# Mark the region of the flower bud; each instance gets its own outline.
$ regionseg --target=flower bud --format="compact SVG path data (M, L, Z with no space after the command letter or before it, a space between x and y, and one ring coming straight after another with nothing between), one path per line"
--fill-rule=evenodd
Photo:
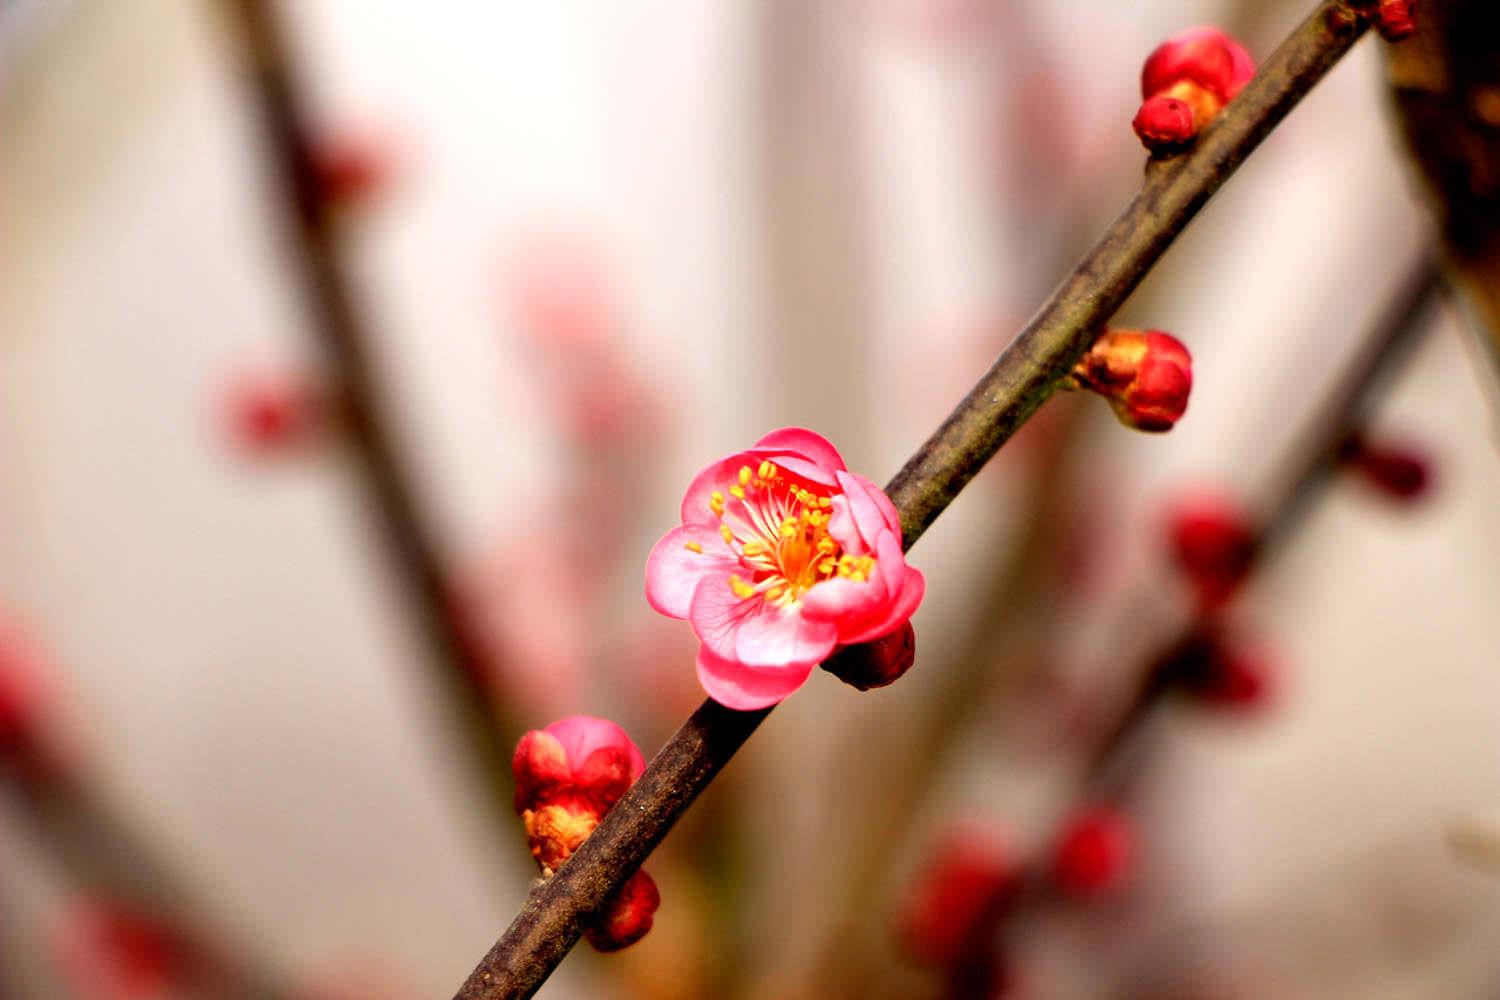
M1096 392L1108 400L1119 420L1128 427L1149 432L1163 432L1171 429L1186 410L1192 382L1191 357L1184 345L1174 337L1160 331L1110 330L1101 335L1073 369L1072 378L1077 386Z
M1057 841L1052 866L1052 879L1061 892L1076 899L1096 897L1118 887L1129 873L1135 851L1133 826L1123 814L1108 806L1096 805L1077 813L1064 827Z
M638 941L652 928L655 913L660 903L659 891L652 877L644 871L637 871L607 902L596 919L584 928L584 935L594 948L602 952L617 951Z
M872 641L839 648L822 664L823 668L846 683L862 691L887 686L901 677L914 664L915 650L914 629L909 619L897 630Z
M1174 505L1169 513L1169 531L1172 553L1179 568L1187 577L1203 607L1216 607L1228 600L1237 590L1249 573L1258 547L1258 537L1249 517L1235 502L1226 496L1205 493L1188 497Z
M1154 153L1171 151L1186 144L1205 128L1254 76L1255 66L1247 51L1237 41L1216 28L1203 27L1184 31L1167 40L1149 56L1142 70L1142 96L1145 100L1133 124L1144 145Z
M183 988L189 957L185 941L174 927L121 901L107 897L86 897L68 904L55 928L51 943L64 976L79 996L119 998L166 997Z
M1202 628L1175 651L1161 667L1177 687L1205 707L1236 712L1253 711L1265 707L1275 695L1276 674L1273 661L1259 649L1227 636L1217 628Z
M644 757L622 728L607 719L574 715L523 735L517 746L512 763L516 786L514 804L524 823L531 852L537 860L544 878L549 877L579 848L610 809L645 770ZM661 897L649 874L638 870L583 929L591 944L600 951L616 951L637 941L649 931Z
M1415 18L1416 0L1380 0L1371 15L1372 24L1387 42L1398 42L1415 35L1417 28Z
M991 831L967 827L949 831L913 884L898 912L898 932L906 949L921 962L940 967L951 966L961 958L981 928L981 924L1019 885L1019 870L1011 850Z
M1403 443L1373 442L1357 434L1350 437L1340 449L1339 459L1344 466L1358 473L1367 484L1390 499L1399 502L1418 501L1427 491L1431 482L1430 459L1423 450L1413 445Z
M322 424L323 403L319 389L294 370L246 366L232 373L222 395L223 416L226 434L237 452L247 456L264 457L284 453L308 442Z
M388 126L363 125L356 127L347 126L324 137L314 154L314 166L319 193L325 203L336 209L356 208L367 205L389 189L399 170L402 141Z
M551 874L590 834L599 821L644 770L644 759L622 728L607 720L575 715L522 735L511 762L516 783L514 806L525 824L531 849L546 876Z

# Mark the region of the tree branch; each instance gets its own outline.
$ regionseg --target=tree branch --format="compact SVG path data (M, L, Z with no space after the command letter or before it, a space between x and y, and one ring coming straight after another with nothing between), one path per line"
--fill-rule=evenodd
M1366 28L1341 0L1325 0L1262 67L1258 76L1185 155L1152 164L1138 195L972 391L886 487L901 516L904 541L909 549L995 452L1055 389L1098 332L1199 210L1269 132L1355 43ZM707 700L650 763L645 773L557 873L533 890L520 913L456 994L455 1000L510 1000L532 996L578 940L582 918L599 908L639 865L771 710L738 713Z
M423 637L439 665L449 698L465 729L497 813L510 817L510 733L486 687L483 651L455 612L448 575L422 516L415 488L403 470L396 420L381 404L380 377L368 327L356 305L342 252L335 207L327 201L294 72L290 46L273 0L229 0L252 63L253 91L274 173L286 196L280 200L295 271L317 334L332 365L342 406L343 430L357 460L399 585L406 588Z

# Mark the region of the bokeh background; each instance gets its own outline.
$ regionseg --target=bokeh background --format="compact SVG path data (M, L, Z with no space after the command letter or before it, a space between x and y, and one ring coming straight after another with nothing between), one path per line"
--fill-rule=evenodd
M1131 129L1142 58L1176 29L1215 22L1263 57L1306 11L1308 2L1024 0L557 0L551 4L301 0L283 5L316 134L355 152L371 183L340 223L401 447L433 540L491 657L486 680L511 725L527 729L579 711L620 720L649 755L698 701L690 631L645 606L640 570L694 470L776 426L804 424L836 441L852 467L883 482L933 428L1135 189L1144 158ZM358 467L332 426L269 449L243 430L245 383L315 387L327 374L291 269L234 18L204 0L7 0L0 16L0 615L37 650L48 715L100 803L176 873L175 899L229 949L306 996L448 996L508 921L535 874L515 818L496 811L390 563ZM929 581L915 670L894 687L861 695L821 672L773 716L650 866L665 900L653 935L620 956L573 955L543 997L939 996L941 980L901 951L892 916L937 835L961 818L1032 850L1077 793L1068 740L1081 692L1118 692L1142 640L1183 596L1163 557L1164 505L1201 484L1263 499L1318 405L1431 235L1390 121L1377 44L1369 40L1335 70L1205 211L1119 318L1173 332L1193 349L1196 385L1187 418L1166 437L1131 434L1095 398L1057 398L913 550ZM1382 395L1371 426L1417 444L1433 460L1434 486L1418 505L1394 505L1350 478L1338 481L1232 612L1277 661L1275 698L1247 719L1175 710L1154 729L1130 786L1138 846L1128 886L1102 904L1025 916L1015 947L1019 996L1481 998L1500 988L1500 881L1447 844L1500 804L1500 479L1491 376L1462 311L1448 305ZM175 995L89 992L55 944L87 884L32 801L9 786L0 802L0 990L12 997ZM985 598L1005 572L1021 597Z

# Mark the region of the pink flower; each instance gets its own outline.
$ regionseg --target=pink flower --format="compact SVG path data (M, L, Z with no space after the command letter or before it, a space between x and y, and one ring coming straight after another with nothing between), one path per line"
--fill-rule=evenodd
M837 450L823 437L802 428L784 428L766 435L750 449L714 462L692 480L681 506L682 526L666 534L653 549L646 568L646 594L651 607L670 617L689 620L701 643L697 664L699 680L711 698L730 708L748 710L773 705L803 685L812 669L839 646L879 639L901 627L915 611L926 589L923 575L905 562L898 514L889 499L871 480L848 472Z

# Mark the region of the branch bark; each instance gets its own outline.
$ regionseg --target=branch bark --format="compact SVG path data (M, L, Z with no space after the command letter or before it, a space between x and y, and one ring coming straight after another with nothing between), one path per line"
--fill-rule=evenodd
M1262 67L1258 76L1185 155L1152 163L1139 193L982 379L886 487L901 516L905 544L909 549L996 451L1053 392L1102 327L1201 208L1274 127L1356 42L1366 28L1341 0L1324 0ZM578 940L583 917L597 910L643 861L771 710L738 713L707 700L654 758L645 773L557 873L532 891L521 911L456 994L454 1000L512 1000L532 996Z

